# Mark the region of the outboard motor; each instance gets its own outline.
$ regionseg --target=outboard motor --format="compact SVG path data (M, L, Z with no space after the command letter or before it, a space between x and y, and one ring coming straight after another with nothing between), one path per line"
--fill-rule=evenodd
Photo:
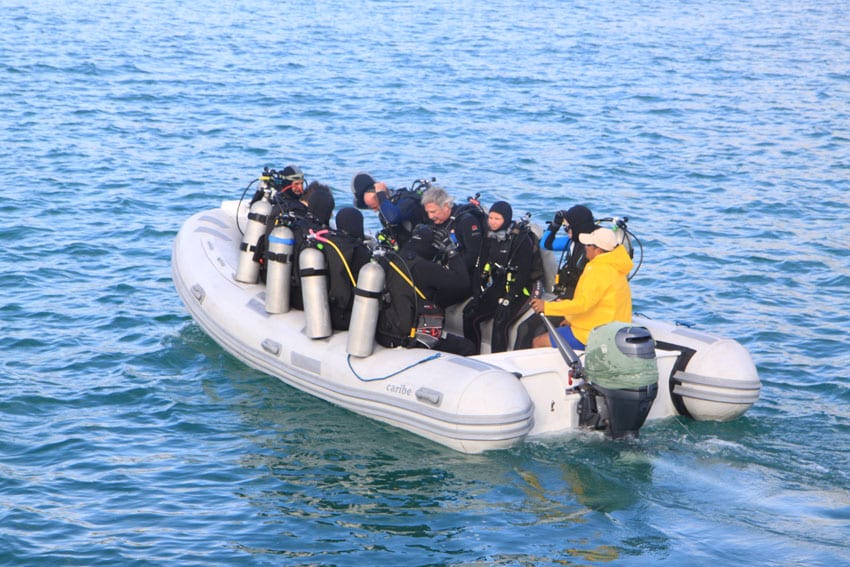
M656 362L654 341L647 328L616 322L598 327L590 333L585 354L585 367L588 383L582 389L582 398L579 404L580 424L604 431L606 435L616 439L638 437L640 428L645 421L657 393L658 372Z
M332 326L328 294L328 272L324 252L312 247L307 247L299 255L299 267L301 282L301 288L306 327L305 331L308 337L315 339L328 337L332 335Z
M251 206L248 216L248 223L240 247L240 254L235 279L240 282L252 284L257 283L258 279L260 266L258 262L254 260L254 255L258 241L265 233L267 222L272 210L272 204L265 198L261 198Z
M380 310L380 298L384 288L385 280L385 271L378 262L373 261L364 265L360 270L357 280L357 285L354 290L355 297L350 322L347 346L347 351L350 355L358 357L367 357L371 355L374 349L376 328Z
M282 225L274 228L268 238L266 289L265 308L268 313L284 313L289 311L290 305L290 282L293 258L293 250L295 243L293 232L290 228Z

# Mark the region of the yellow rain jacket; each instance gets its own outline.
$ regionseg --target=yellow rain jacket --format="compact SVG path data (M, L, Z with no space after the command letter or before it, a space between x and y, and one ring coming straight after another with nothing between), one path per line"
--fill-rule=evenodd
M587 264L578 281L573 299L545 302L544 307L544 315L565 317L569 324L575 337L585 345L591 330L598 326L616 321L630 323L632 319L632 305L630 289L627 277L634 264L623 246L619 245L614 250L599 255Z

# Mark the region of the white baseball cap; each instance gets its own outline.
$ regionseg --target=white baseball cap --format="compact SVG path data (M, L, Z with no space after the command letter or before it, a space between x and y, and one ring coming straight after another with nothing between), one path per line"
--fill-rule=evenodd
M617 236L612 229L601 227L589 233L581 233L579 236L579 240L582 244L595 246L607 252L612 251L619 243Z

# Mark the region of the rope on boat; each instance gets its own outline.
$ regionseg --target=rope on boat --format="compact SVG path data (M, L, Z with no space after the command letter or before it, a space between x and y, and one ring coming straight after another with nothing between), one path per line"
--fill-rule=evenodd
M385 376L372 378L364 378L357 373L352 366L351 361L352 355L348 354L347 361L349 368L352 372L360 381L367 382L383 380L390 378L418 365L438 358L442 355L438 352L404 367Z

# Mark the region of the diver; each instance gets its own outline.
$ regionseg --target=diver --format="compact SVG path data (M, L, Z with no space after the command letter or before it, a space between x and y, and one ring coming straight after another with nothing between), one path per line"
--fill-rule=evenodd
M293 250L293 264L291 274L290 297L290 306L299 310L303 309L303 300L301 292L301 275L299 269L299 259L300 253L307 245L307 237L313 234L329 230L330 219L335 205L334 197L329 187L317 181L312 181L304 192L307 197L303 215L288 217L287 225L293 232L295 242Z
M582 205L575 205L569 209L557 211L541 239L541 247L550 250L561 251L561 256L552 291L560 299L572 299L580 276L587 262L585 247L579 240L580 234L589 234L599 227L595 222L591 209ZM544 322L537 317L532 317L522 323L517 332L516 349L531 348L534 340L547 334ZM550 321L556 327L564 321L562 316L549 316ZM556 235L562 227L565 235Z
M464 336L473 341L479 353L482 337L480 325L487 320L493 319L491 338L491 352L505 352L508 346L508 331L510 326L526 308L532 284L532 265L537 241L532 237L527 223L512 222L512 206L504 201L498 201L491 206L488 217L488 233L481 250L473 277L473 298L465 307L463 313Z
M347 330L349 327L354 299L354 290L360 269L371 260L371 251L365 242L363 215L357 208L345 207L338 211L335 220L336 227L331 229L315 238L315 246L323 251L326 259L328 275L328 297L332 328L338 330Z
M460 205L454 204L454 199L442 187L432 186L422 194L422 205L434 229L435 243L439 249L447 250L457 246L459 250L470 282L480 252L484 237L484 228L487 222L487 216L476 201ZM471 288L464 290L458 290L450 303L460 303L471 296ZM445 263L445 256L441 254L436 260Z
M476 353L472 341L457 335L446 333L443 327L445 316L444 310L458 293L469 289L469 277L458 249L447 250L445 267L435 262L434 232L429 225L420 225L414 229L410 239L398 253L390 251L381 257L386 275L385 289L387 293L378 318L376 341L386 347L428 348L468 356Z
M565 324L557 327L557 331L573 349L584 350L591 330L599 326L616 321L630 324L632 317L632 302L628 275L634 264L625 246L621 245L617 235L610 228L598 228L590 233L581 233L579 238L586 250L587 265L583 270L571 299L557 299L549 302L539 298L531 299L534 312L565 317ZM554 346L553 340L547 333L534 338L534 347Z
M431 184L426 180L418 180L412 184L411 189L404 188L390 190L384 181L376 181L367 173L357 173L352 181L352 191L355 197L354 205L359 209L370 209L377 212L383 229L377 236L378 242L398 250L409 240L413 228L425 221L426 217L421 205L422 192Z

